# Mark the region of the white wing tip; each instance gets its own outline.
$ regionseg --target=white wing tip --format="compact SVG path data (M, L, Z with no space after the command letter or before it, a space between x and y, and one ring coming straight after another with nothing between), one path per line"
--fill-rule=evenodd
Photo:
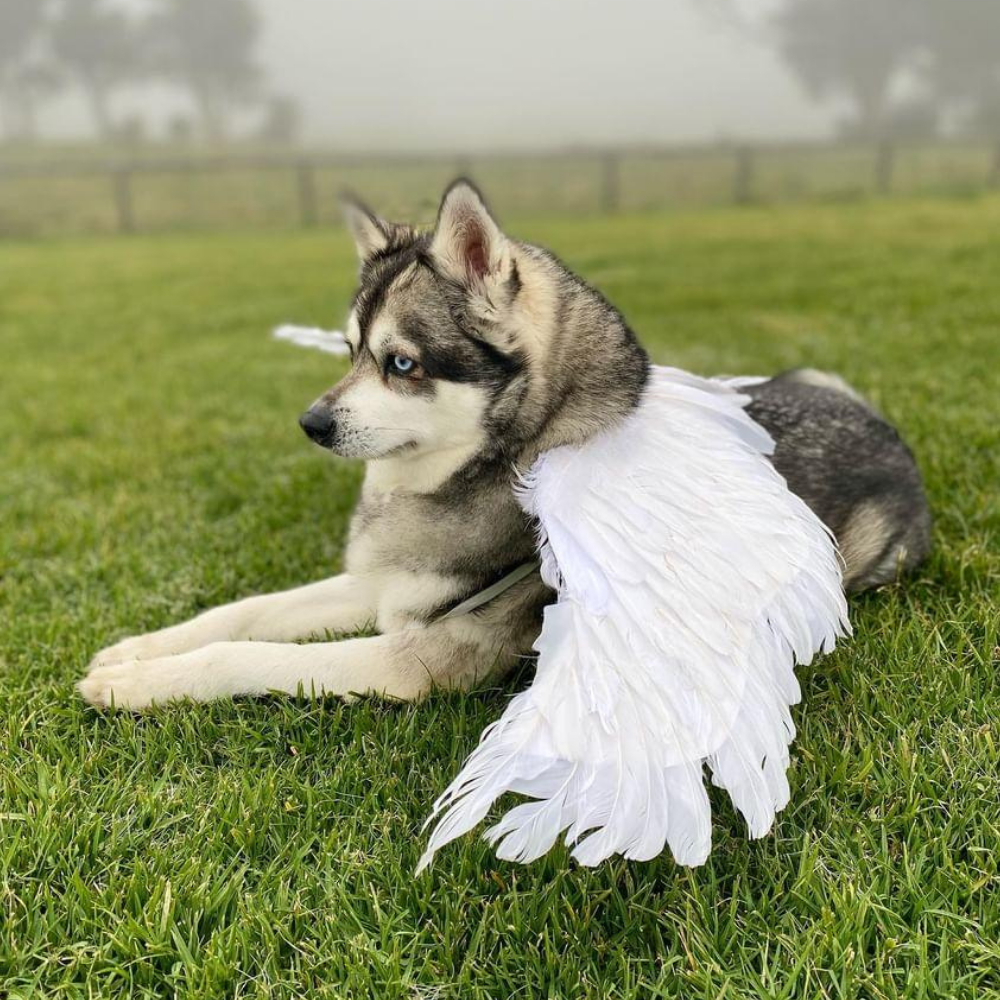
M286 341L300 347L313 348L323 352L341 356L349 355L349 348L343 332L334 330L327 330L317 327L310 327L291 324L281 324L273 329L272 334L274 339Z

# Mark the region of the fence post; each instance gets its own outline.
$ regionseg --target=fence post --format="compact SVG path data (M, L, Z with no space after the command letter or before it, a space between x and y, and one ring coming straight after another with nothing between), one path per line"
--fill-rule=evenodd
M1000 140L998 140L994 148L993 159L990 174L988 178L988 183L994 187L1000 187Z
M891 142L884 140L877 146L875 168L875 185L876 193L883 196L891 193L893 180L895 153L894 148Z
M613 152L603 154L601 161L601 207L604 212L610 214L618 211L620 204L620 158L618 154Z
M118 232L123 233L133 233L135 228L132 198L131 175L127 168L121 167L114 170L112 177L113 192Z
M300 222L303 227L310 228L317 224L318 217L314 169L310 163L301 160L296 167L297 190Z
M737 148L733 181L733 201L737 204L748 204L752 199L752 193L754 169L754 156L752 148L746 146Z

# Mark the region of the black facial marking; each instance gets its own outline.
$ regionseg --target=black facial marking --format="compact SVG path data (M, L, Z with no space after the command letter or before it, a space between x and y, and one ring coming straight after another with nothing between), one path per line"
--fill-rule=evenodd
M371 324L384 302L389 289L402 272L420 259L422 251L430 239L425 236L420 236L403 245L391 246L377 252L365 261L361 273L360 286L353 303L356 312L361 338L364 343Z
M418 349L419 363L429 377L464 383L492 385L509 380L523 370L525 359L521 352L507 354L463 329L454 330L449 336L447 331L432 333L420 318L410 317L401 322L401 335Z
M498 371L507 378L512 378L519 374L523 371L526 360L525 354L521 351L503 352L487 341L470 338L474 344L487 360L490 366Z
M522 283L516 261L511 260L511 273L507 284L510 295L511 303L517 297L522 287Z

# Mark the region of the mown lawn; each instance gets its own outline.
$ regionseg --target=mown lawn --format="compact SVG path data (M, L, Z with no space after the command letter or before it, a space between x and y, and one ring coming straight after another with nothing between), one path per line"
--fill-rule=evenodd
M580 221L519 220L511 231L555 248L621 306L657 359L704 372L765 372L801 363L838 369L900 425L924 469L936 518L936 554L914 579L853 601L855 640L803 671L790 805L770 837L750 844L727 803L717 799L715 853L701 870L678 869L669 858L577 870L559 853L527 869L498 861L472 836L445 850L428 876L413 878L426 810L518 683L414 706L273 700L164 708L145 718L94 713L71 689L91 654L119 636L176 621L212 604L336 572L360 468L319 455L296 427L297 413L344 369L342 361L269 341L266 331L279 320L338 323L346 310L355 264L341 232L210 235L0 245L0 994L12 997L331 997L342 998L675 997L1000 997L1000 686L997 669L1000 580L1000 197L974 200L735 210Z

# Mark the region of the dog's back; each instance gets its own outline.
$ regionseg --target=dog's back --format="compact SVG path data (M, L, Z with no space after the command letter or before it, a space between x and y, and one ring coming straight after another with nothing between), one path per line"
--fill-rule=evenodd
M754 399L747 410L777 441L773 462L791 487L835 534L845 565L845 584L849 590L859 590L893 581L901 571L919 565L930 549L931 516L914 457L895 429L840 377L811 369L796 369L744 390Z

